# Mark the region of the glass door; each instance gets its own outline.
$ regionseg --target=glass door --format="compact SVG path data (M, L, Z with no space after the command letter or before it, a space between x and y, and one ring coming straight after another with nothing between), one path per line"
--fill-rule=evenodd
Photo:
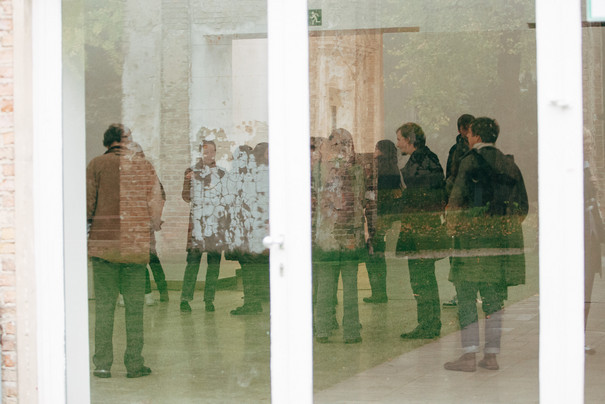
M531 0L479 7L474 2L399 2L377 1L340 5L326 1L309 2L309 59L312 167L314 311L314 397L316 402L347 402L361 399L382 402L479 402L539 400L539 336L538 145L535 5ZM505 184L492 178L505 177L511 180Z
M269 166L267 74L267 3L261 0L246 4L245 14L236 2L146 1L83 1L80 8L64 1L64 44L67 56L80 52L83 60L74 86L86 108L69 118L82 124L86 139L86 192L88 235L90 402L266 402L271 400L271 359L269 251L262 241L269 231Z

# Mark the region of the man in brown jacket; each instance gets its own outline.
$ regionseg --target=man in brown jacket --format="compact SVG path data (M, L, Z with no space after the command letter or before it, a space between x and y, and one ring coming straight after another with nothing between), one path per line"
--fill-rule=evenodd
M111 377L110 371L113 360L113 346L112 342L115 306L120 289L124 295L126 324L127 344L124 361L129 379L151 374L151 369L145 366L142 355L143 343L143 313L146 265L149 261L150 230L159 230L163 205L159 181L151 164L143 157L129 150L124 144L130 136L130 131L121 124L113 124L105 131L103 142L108 151L91 161L87 168L87 216L89 225L88 254L92 260L95 294L95 353L93 359L96 368L94 376L105 378Z

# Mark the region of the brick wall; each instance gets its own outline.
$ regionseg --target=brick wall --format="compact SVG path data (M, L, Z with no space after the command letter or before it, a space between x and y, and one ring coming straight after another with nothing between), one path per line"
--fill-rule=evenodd
M14 187L14 149L13 96L13 19L12 0L0 0L0 316L2 359L2 403L17 403L16 374L16 315L15 298L16 292L15 269L15 250Z

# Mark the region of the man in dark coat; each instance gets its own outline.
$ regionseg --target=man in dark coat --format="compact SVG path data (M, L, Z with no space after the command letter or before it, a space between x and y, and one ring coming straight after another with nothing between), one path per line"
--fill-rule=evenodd
M403 154L411 155L401 172L405 188L402 193L399 210L401 214L401 231L397 246L397 253L405 252L415 257L408 259L411 286L417 303L417 316L418 326L412 331L401 334L402 339L418 339L439 337L441 328L439 292L435 273L435 249L440 249L439 240L442 240L442 222L445 204L445 186L443 170L436 155L427 147L424 133L419 125L412 123L406 123L397 130L397 146Z
M469 146L467 138L471 122L476 118L469 114L464 114L459 117L457 122L458 134L456 137L456 143L449 149L448 158L446 166L446 189L448 197L451 193L459 167L461 161L463 157L469 150Z
M113 346L112 342L115 308L119 291L123 293L125 305L126 335L127 341L124 361L129 379L151 374L151 369L145 366L142 354L143 344L143 315L146 265L150 262L150 231L160 229L163 203L159 181L152 166L146 159L124 146L131 132L120 124L112 124L105 133L103 143L108 149L106 153L92 160L87 167L87 215L89 226L88 251L93 267L95 298L95 353L93 359L96 368L93 375L103 378L111 377L110 371L113 361Z
M495 120L484 117L473 120L468 138L471 149L462 160L447 208L448 229L454 237L455 250L449 277L456 287L458 299L458 308L464 354L458 359L443 365L448 370L472 372L476 370L475 354L479 351L479 332L476 302L478 292L481 296L483 310L486 315L484 357L478 365L492 371L500 368L495 358L500 349L502 311L508 287L525 283L525 262L522 223L528 212L528 200L522 175L512 156L504 154L494 146L499 133L499 126Z
M462 114L457 121L458 134L456 138L456 143L450 148L446 168L446 192L448 198L451 193L459 167L461 161L463 157L469 150L469 146L467 136L470 129L470 123L476 118L469 114ZM455 295L451 300L443 303L443 307L455 307L457 304L457 298Z

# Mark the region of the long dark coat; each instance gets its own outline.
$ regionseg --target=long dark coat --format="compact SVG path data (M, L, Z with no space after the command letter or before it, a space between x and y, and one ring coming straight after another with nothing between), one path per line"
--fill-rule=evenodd
M407 252L429 251L432 252L445 249L444 241L445 230L442 224L442 218L445 206L445 185L443 169L436 155L427 146L416 149L411 155L406 165L402 168L401 173L405 187L399 200L398 209L401 222L401 229L397 247L397 253Z

